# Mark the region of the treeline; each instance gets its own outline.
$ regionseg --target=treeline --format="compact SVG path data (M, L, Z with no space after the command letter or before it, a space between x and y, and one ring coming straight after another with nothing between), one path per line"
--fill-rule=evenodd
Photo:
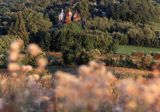
M156 15L159 15L159 9L158 4L157 4L151 0L98 0L96 1L100 1L96 7L96 9L100 9L98 10L93 11L92 15L97 14L97 16L102 16L99 14L102 14L109 18L115 19L116 20L131 21L135 23L148 23L156 20L160 18ZM101 13L102 12L104 13Z
M148 24L136 23L125 21L117 21L110 19L97 17L92 20L87 22L87 28L92 29L94 29L102 31L106 31L111 35L113 39L117 40L118 43L122 45L133 45L151 47L160 47L160 43L159 32L155 30L155 29L152 25Z

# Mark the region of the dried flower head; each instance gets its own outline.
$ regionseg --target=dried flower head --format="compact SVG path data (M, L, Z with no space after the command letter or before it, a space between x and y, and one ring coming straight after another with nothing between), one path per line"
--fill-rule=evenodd
M22 66L22 71L27 72L34 70L33 69L33 67L29 65L25 65L27 66Z
M9 63L8 66L8 70L11 72L16 72L20 70L21 69L19 65L16 63Z
M13 62L14 60L14 62L18 60L19 58L19 53L15 52L10 52L9 55L9 61Z
M34 57L39 55L42 51L41 49L38 45L34 44L30 44L28 47L28 50L29 54L33 56Z
M43 69L47 66L48 62L46 58L38 58L37 61L38 68Z
M21 49L23 45L23 41L20 39L17 40L11 43L10 47L10 51L15 52L20 52L20 48Z

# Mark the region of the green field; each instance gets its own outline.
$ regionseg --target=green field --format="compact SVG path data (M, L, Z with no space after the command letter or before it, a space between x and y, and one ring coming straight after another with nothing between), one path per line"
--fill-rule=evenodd
M160 31L160 22L155 22L154 24L153 22L153 27L158 31Z
M156 48L144 47L133 46L127 45L119 45L116 53L123 54L130 54L134 52L138 52L149 53L160 53L160 48Z

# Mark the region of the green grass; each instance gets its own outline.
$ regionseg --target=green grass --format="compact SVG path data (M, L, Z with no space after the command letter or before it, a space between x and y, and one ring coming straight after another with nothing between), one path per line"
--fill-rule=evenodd
M160 48L156 48L144 47L133 46L125 45L119 45L116 53L123 54L130 54L134 52L138 52L149 53L160 53Z

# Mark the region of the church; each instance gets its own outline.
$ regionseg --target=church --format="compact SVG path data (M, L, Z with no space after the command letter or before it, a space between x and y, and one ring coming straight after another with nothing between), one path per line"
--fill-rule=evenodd
M65 14L63 9L62 8L61 12L58 17L59 21L59 23L64 23L68 24L72 22L72 21L76 22L81 21L81 17L79 13L77 12L79 11L74 11L74 14L70 8L66 11L66 12Z

